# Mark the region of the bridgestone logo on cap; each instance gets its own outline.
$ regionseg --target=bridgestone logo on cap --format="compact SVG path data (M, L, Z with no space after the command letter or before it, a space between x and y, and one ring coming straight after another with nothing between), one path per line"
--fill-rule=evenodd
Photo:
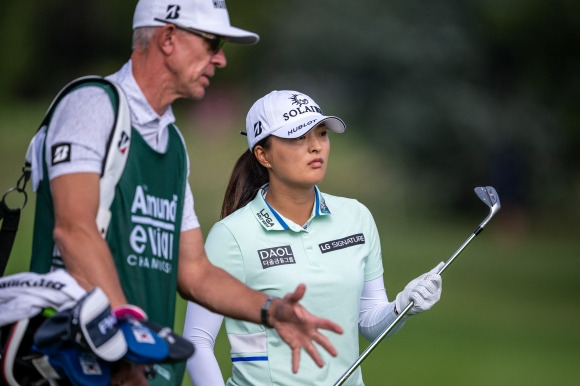
M254 124L254 136L256 137L260 135L263 131L263 128L262 123L263 122L259 121Z
M181 8L179 5L170 4L167 6L166 15L166 19L170 20L179 18L179 12Z

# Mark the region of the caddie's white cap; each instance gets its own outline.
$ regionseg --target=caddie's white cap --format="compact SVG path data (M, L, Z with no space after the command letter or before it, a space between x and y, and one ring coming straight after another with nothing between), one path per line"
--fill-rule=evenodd
M133 23L133 29L141 27L153 27L162 26L168 23L183 27L197 30L227 37L229 42L240 44L254 44L259 40L259 36L251 32L231 26L225 0L139 0L134 14Z
M246 122L247 137L249 149L252 150L257 143L271 134L281 138L296 138L304 135L313 128L324 122L328 129L339 134L346 130L346 125L341 119L335 116L325 116L320 108L313 99L306 95L297 91L287 90L275 90L256 101L250 109L247 115Z

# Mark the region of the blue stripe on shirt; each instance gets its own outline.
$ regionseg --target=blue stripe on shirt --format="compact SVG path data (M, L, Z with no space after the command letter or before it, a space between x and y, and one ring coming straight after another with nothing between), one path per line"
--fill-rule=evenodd
M253 357L237 357L231 358L232 362L252 361L268 361L268 357L266 356L257 356Z

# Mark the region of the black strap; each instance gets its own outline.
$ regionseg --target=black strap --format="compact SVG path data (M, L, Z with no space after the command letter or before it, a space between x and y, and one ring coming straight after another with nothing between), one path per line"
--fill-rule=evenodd
M21 209L20 208L14 209L9 209L3 198L0 202L0 220L3 220L0 230L0 277L3 276L14 241L18 227Z
M22 169L23 173L19 179L16 186L5 192L0 201L0 221L2 221L2 225L0 228L0 276L1 278L4 274L13 245L18 228L21 211L27 203L27 195L25 190L26 184L30 177L30 172L29 165L25 164ZM20 207L12 209L7 205L5 199L10 192L18 192L24 194L24 202Z

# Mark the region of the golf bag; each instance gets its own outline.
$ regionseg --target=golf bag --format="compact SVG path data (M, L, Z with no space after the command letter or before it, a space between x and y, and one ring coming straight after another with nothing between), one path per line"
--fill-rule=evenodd
M88 292L84 291L65 270L58 270L44 275L27 272L0 278L0 385L15 386L92 386L109 385L116 368L124 361L146 365L149 378L154 376L154 364L186 361L194 352L194 346L167 327L162 327L143 319L139 320L131 317L117 318L111 308L107 297L98 287Z

